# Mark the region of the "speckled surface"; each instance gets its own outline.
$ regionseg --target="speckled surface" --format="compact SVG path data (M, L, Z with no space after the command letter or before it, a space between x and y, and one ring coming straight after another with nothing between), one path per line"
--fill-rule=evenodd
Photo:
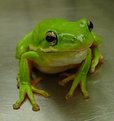
M37 121L114 121L114 13L114 1L112 0L80 0L0 0L0 61L0 120L3 121ZM46 99L38 95L34 95L36 100L40 106L41 110L38 112L33 112L30 104L28 100L25 101L20 109L20 110L12 110L12 104L17 100L18 96L18 90L16 87L16 77L18 70L18 63L15 57L15 48L17 43L27 32L31 31L38 22L46 18L54 18L52 17L60 18L64 18L70 20L76 20L80 18L88 18L93 22L95 27L94 30L103 37L103 42L100 48L104 56L105 62L96 72L96 73L92 75L88 75L88 83L87 87L89 91L90 95L90 99L87 101L84 100L80 92L75 94L75 95L71 100L67 101L63 98L68 90L70 83L63 87L59 86L57 80L59 79L57 75L50 76L50 75L41 74L44 78L45 81L42 81L39 86L41 88L46 90L50 93L51 97Z

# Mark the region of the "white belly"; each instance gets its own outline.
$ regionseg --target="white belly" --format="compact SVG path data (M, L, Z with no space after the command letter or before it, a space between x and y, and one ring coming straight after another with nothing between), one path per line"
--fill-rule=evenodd
M56 73L64 71L72 68L76 66L75 65L79 64L86 58L87 54L87 50L84 50L79 52L74 52L70 53L72 52L64 53L51 53L43 55L44 57L45 55L45 59L43 56L42 59L42 64L38 64L38 66L37 66L39 70L45 73Z

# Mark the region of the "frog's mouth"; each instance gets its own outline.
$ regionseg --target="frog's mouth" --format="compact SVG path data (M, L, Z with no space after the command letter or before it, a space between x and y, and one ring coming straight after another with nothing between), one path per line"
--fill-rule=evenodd
M51 53L49 54L54 53L67 53L65 54L70 53L80 53L86 51L87 51L87 49L92 45L88 45L88 47L76 50L77 49L65 50L59 50L51 46L49 48L45 48L44 50L44 48L40 48L40 51L44 53Z

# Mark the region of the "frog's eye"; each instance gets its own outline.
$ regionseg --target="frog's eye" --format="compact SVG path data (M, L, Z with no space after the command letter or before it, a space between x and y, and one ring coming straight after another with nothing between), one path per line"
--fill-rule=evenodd
M88 27L91 32L93 28L93 24L90 20Z
M46 34L46 38L45 36L46 41L50 44L49 45L53 46L57 44L57 38L56 34L52 31L48 31Z

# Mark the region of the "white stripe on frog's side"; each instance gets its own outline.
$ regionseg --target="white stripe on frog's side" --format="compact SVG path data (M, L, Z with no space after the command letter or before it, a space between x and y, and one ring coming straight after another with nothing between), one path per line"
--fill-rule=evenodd
M43 72L48 73L56 73L64 71L72 68L76 65L79 64L86 58L87 54L87 49L77 52L73 51L75 52L67 52L66 54L66 52L62 54L60 53L55 53L55 56L54 54L53 56L54 53L47 53L47 58L48 58L46 61L44 57L44 65L39 65L38 63L38 69Z

